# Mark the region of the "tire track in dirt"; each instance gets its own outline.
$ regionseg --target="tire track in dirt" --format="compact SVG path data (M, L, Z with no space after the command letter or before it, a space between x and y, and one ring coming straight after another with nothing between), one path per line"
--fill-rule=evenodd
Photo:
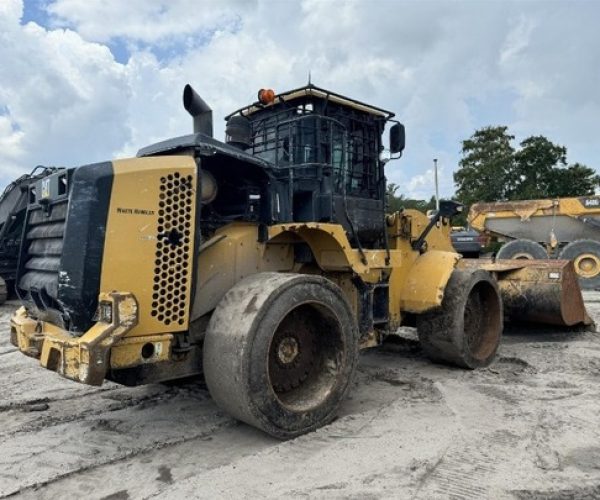
M512 491L515 483L530 484L532 477L541 474L553 474L554 481L577 483L583 476L565 468L565 451L589 441L596 442L600 439L600 432L596 431L600 420L579 415L586 399L598 400L596 385L587 381L573 384L563 379L555 381L523 360L503 357L488 370L476 373L471 389L480 393L478 406L494 410L480 422L472 422L464 428L477 428L477 433L462 432L459 442L453 444L426 479L426 484L414 498L449 498L454 499L487 498L507 498L515 496ZM525 380L517 378L510 383L491 383L489 372L510 379L515 375L510 364L526 367ZM464 414L465 390L461 387L455 402L463 401L463 408L455 405L449 397L450 405L456 408L459 415ZM530 497L525 488L519 491L518 498L547 498L537 492ZM522 466L511 470L508 465L522 460ZM468 395L468 403L478 400L478 395ZM554 369L559 375L562 366L556 363ZM513 478L513 484L506 482L506 477ZM448 399L448 391L443 389L444 396ZM486 382L476 383L478 377ZM580 491L576 488L564 491ZM495 428L491 434L486 430Z
M581 432L582 426L573 425L570 419L564 419L565 405L578 406L577 401L592 396L589 385L572 384L562 379L556 381L550 380L532 363L516 356L500 356L497 362L488 369L473 373L467 387L454 381L439 381L440 389L448 405L454 409L459 420L463 421L464 431L431 471L427 471L424 482L415 498L496 498L513 496L507 489L500 486L503 478L513 473L506 467L519 456L533 468L545 470L556 468L558 446L551 447L547 444L553 434L559 435L567 429L578 427L574 432ZM594 426L586 429L589 435Z
M506 423L501 416L512 403L485 396L473 388L469 388L470 393L465 398L465 387L454 382L441 382L436 384L443 396L445 402L454 413L460 429L456 440L453 440L448 448L433 467L426 471L413 498L418 499L444 498L455 499L477 499L490 497L489 484L492 477L498 473L498 462L502 460L502 456L511 453L519 437L509 433L501 432Z
M198 458L194 466L183 472L180 467L169 461L169 457L159 455L158 450L150 449L143 455L152 455L153 462L170 463L170 472L176 480L187 479L219 467L227 466L232 459L240 459L248 455L253 455L262 450L280 446L281 442L274 440L243 424L238 426L233 420L227 420L234 428L227 426L225 430L219 428L197 437L199 448L210 441L212 453L210 459L200 466L201 459ZM317 454L330 443L355 438L364 439L365 427L372 420L377 418L378 413L387 406L387 400L376 407L363 399L358 405L363 409L368 409L373 418L366 422L358 416L351 414L341 418L335 426L335 431L329 428L329 434L324 438L295 441L294 453L307 457ZM102 474L109 478L116 465L116 461L110 460L98 465L72 472L65 476L58 476L50 482L43 483L44 495L48 499L48 490L57 494L56 498L60 498L60 492L68 490L70 484L84 484ZM136 480L139 488L145 492L142 496L138 490L134 497L161 496L163 490L169 490L170 485L156 480L160 476L159 469L165 465L158 465L149 475L147 468L141 469L129 486ZM361 376L373 383L381 385L390 398L406 398L407 392L380 384L378 379L382 377L393 377L388 371L383 376L380 372L362 374ZM125 466L139 469L139 458L137 454L118 460L120 471ZM40 485L19 490L20 494L27 493L32 497L39 489ZM172 455L178 449L190 448L187 440L173 445ZM140 475L144 476L150 484L140 485ZM113 490L104 493L117 493ZM236 441L232 448L232 440ZM126 491L121 488L118 492ZM224 459L224 455L230 458ZM222 445L217 444L221 441Z
M452 415L445 407L433 384L424 380L405 380L399 372L391 368L378 369L362 366L351 397L343 406L339 418L331 424L312 433L281 443L217 468L202 472L195 476L166 487L156 494L159 498L176 499L199 495L210 498L226 495L233 498L262 496L266 498L311 497L335 497L370 498L369 493L382 482L389 481L391 477L407 488L415 470L434 459L452 437ZM383 470L373 462L373 457L383 453L391 459L402 448L405 460L398 460L392 472L365 474L366 469L372 472ZM433 421L435 428L423 439L425 428L429 429ZM436 406L430 421L423 418L431 413L432 405ZM410 387L422 395L416 398Z
M30 488L21 490L17 496L23 500L38 500L42 492L44 500L64 500L65 492L76 491L80 497L111 498L115 495L119 495L123 498L145 498L161 497L162 492L177 483L189 480L204 472L224 466L268 448L279 445L279 442L248 426L229 420L221 426L210 429L203 435L167 446L151 449L141 454L129 457L117 462L110 462L54 480L40 488ZM199 493L195 493L192 498L198 497Z
M166 448L202 439L212 435L220 429L237 425L237 423L231 419L224 419L208 429L196 434L158 443L147 447L136 449L126 453L71 470L62 474L56 475L44 481L36 482L20 487L16 490L5 493L0 493L0 499L14 497L29 492L35 492L35 497L39 498L39 490L49 486L54 483L60 482L81 474L110 465L118 466L120 463L138 458L146 454L156 452L160 452Z
M212 401L195 399L185 395L178 394L169 400L155 401L149 406L126 406L122 409L87 415L81 420L49 426L42 425L33 432L16 433L3 440L0 450L0 498L16 494L21 491L49 484L62 478L72 476L84 471L121 461L133 459L150 451L183 443L191 439L200 439L210 435L223 426L235 425L235 421L218 410ZM44 464L34 468L26 466L31 463Z
M141 405L167 403L169 399L176 398L177 394L172 391L144 394L137 396L127 394L116 388L111 388L90 393L76 395L71 398L64 397L56 399L45 398L7 405L0 408L0 412L11 412L11 423L0 431L0 439L4 440L19 433L31 433L62 424L77 422L107 413L136 407ZM117 397L120 393L123 397Z
M40 368L38 363L17 353L2 357L0 364L0 430L6 438L0 438L0 495L29 499L74 497L150 498L190 498L215 496L280 498L285 496L386 498L564 498L559 495L596 495L600 472L593 462L600 454L599 372L594 370L600 341L597 335L567 337L556 334L538 338L520 333L502 344L498 361L487 370L468 372L430 363L422 355L418 343L411 338L394 346L363 353L352 392L342 406L338 420L320 430L288 442L278 442L245 425L237 423L219 411L203 389L196 386L123 388L110 383L101 389L78 386ZM29 412L26 405L49 404L46 411ZM0 335L0 349L9 343Z

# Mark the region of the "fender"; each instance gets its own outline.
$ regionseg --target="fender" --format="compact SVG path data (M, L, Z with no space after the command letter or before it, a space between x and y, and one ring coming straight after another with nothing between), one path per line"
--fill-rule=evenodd
M382 279L382 270L391 267L385 262L386 254L384 250L363 250L362 255L359 250L352 247L342 226L338 224L324 223L295 223L277 225L269 227L269 243L277 243L286 242L290 243L302 241L309 245L313 253L318 266L325 272L345 272L352 271L367 283L376 283Z
M408 271L400 289L400 311L420 314L435 308L441 306L446 285L458 262L461 258L459 254L445 251L431 250L416 258Z

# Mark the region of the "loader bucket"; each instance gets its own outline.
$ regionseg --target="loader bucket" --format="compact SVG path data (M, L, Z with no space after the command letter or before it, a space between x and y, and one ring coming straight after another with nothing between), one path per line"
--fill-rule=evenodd
M593 322L587 313L575 271L572 262L567 260L503 260L498 262L463 259L458 266L470 268L475 267L490 271L496 276L502 297L505 317L510 321L539 323L564 326L593 325Z

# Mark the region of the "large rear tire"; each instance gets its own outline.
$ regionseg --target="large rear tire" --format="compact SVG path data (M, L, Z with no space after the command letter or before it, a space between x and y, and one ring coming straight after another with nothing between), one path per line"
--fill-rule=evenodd
M496 257L498 260L503 259L548 259L548 254L544 247L538 243L531 240L523 239L517 239L509 242L502 246L498 252Z
M347 393L356 367L358 356L358 332L353 313L339 288L331 282L319 276L275 273L260 273L244 279L233 287L218 304L209 324L204 343L203 366L206 383L211 395L219 406L236 418L279 438L291 438L316 429L330 422L335 416L341 402Z
M486 270L455 270L447 283L441 307L433 311L417 316L417 330L423 350L432 361L451 364L470 369L487 366L493 361L499 344L503 328L502 302L497 283Z
M0 305L4 304L6 301L8 297L8 286L6 282L3 278L0 277Z
M593 240L582 239L571 242L565 246L559 255L559 259L572 260L580 285L581 289L593 289L600 288L600 242Z

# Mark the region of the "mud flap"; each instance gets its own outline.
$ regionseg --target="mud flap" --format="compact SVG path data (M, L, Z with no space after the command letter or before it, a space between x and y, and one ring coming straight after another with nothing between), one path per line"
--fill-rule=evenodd
M500 289L506 318L512 321L538 323L565 326L573 326L578 325L593 326L594 323L587 313L581 291L572 262L565 260L504 260L497 262L464 258L457 267L485 269L495 274Z

